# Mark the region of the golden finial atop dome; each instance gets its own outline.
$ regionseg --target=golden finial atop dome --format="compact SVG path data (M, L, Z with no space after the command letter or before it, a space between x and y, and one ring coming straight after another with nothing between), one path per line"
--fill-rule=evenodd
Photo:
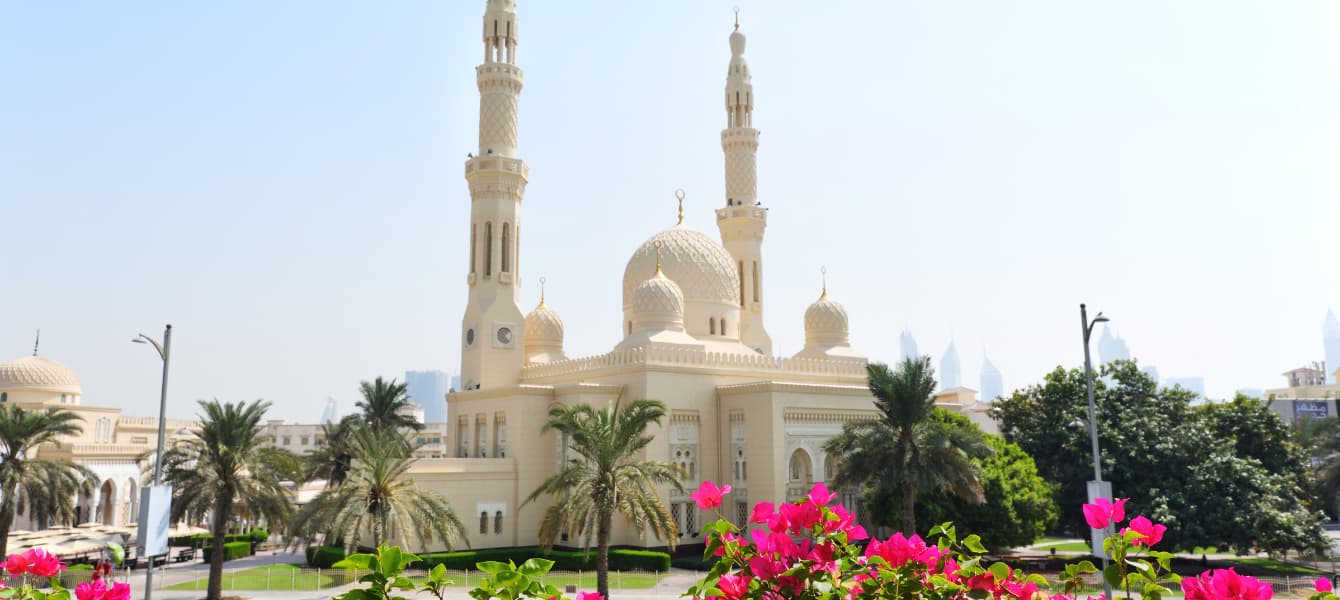
M821 266L820 273L821 271L822 291L820 300L824 300L828 299L826 288L826 273L827 271L826 266Z
M734 6L735 22L734 27L735 31L738 31L740 27L739 20L739 15L740 9L738 5Z
M32 356L38 356L38 351L40 343L40 329L38 329L36 333L35 341Z
M675 191L675 195L678 201L678 218L677 225L682 225L683 221L683 203L685 196L685 191L681 188Z
M539 280L541 287L541 298L538 307L545 307L545 285L547 280L545 276L540 276Z
M663 276L661 268L661 255L660 250L661 246L661 242L658 240L654 243L656 260L655 267L655 271L652 277L658 277ZM682 213L681 215L681 221L682 219Z

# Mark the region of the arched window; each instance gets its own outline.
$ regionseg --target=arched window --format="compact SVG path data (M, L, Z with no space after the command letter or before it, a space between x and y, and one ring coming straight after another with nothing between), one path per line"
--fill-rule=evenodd
M487 222L485 229L485 236L484 249L485 253L484 260L484 268L486 276L491 276L494 271L494 265L493 260L494 252L492 222Z
M504 273L510 272L511 244L511 227L510 223L504 222L502 227L501 246L501 259L502 259L500 271Z
M727 335L727 327L726 320L724 317L720 319L720 330L722 336Z
M627 324L627 334L625 335L631 335L632 329L632 323L630 319Z
M476 273L477 255L477 225L472 224L470 238L469 273L473 274Z
M811 466L809 457L804 450L798 449L791 456L789 467L789 480L794 483L808 484L811 480Z
M716 319L713 317L709 317L709 326L711 335L716 335Z
M488 530L488 515L487 511L481 511L480 515L479 528L479 534L487 534Z
M757 302L761 301L761 294L759 282L760 278L759 266L757 261L752 262L752 274L753 296L753 300Z
M0 392L0 403L7 402L7 392Z
M746 299L745 282L745 273L743 261L738 261L738 265L740 288L740 306L744 308Z
M496 511L494 519L494 532L497 536L502 534L503 515L502 511Z

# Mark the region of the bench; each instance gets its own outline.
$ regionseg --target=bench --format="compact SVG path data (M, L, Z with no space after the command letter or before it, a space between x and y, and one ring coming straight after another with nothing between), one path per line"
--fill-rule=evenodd
M138 557L128 561L131 569L136 569L144 567L148 565L151 559L153 566L160 566L165 565L168 561L168 554L163 554L150 557Z
M182 562L191 561L196 558L196 551L194 547L180 550L173 556L173 562Z

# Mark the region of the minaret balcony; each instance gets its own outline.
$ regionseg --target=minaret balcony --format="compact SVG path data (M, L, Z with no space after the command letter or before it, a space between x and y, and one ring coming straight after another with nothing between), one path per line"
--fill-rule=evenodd
M766 221L767 215L767 209L756 205L745 205L741 206L734 206L718 209L716 211L718 222L736 219L746 219Z
M523 179L528 179L528 167L524 161L518 158L513 158L491 155L473 157L465 162L465 174L467 178L475 174L492 174L507 173L520 174Z

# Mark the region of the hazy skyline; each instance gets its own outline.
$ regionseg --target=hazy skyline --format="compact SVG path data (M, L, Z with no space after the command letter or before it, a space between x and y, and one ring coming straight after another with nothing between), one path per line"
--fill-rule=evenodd
M764 253L766 324L780 356L803 346L802 312L820 295L820 266L828 269L828 291L850 314L852 346L875 360L895 362L905 328L937 360L953 338L963 349L987 348L1011 388L1038 382L1052 367L1082 365L1078 304L1106 313L1140 362L1167 373L1203 376L1210 396L1283 385L1279 373L1323 356L1320 328L1328 308L1340 306L1334 235L1340 216L1340 4L1329 2L895 2L520 2L519 64L527 74L521 101L519 154L530 166L519 267L523 311L539 302L539 276L547 277L547 303L564 318L568 356L602 354L619 341L622 267L643 240L675 223L674 189L686 189L685 224L718 238L712 211L725 203L719 134L733 5L738 3L755 90L760 202L770 210ZM417 370L459 371L459 333L466 292L468 194L461 164L476 147L481 1L386 3L327 2L196 4L8 3L0 7L0 228L4 245L0 362L29 354L35 329L42 328L42 354L77 371L87 404L124 406L129 414L155 414L160 363L153 351L128 340L174 324L170 417L191 417L196 399L271 400L274 418L311 421L330 395L350 408L360 381ZM962 371L979 372L980 352L966 353Z

